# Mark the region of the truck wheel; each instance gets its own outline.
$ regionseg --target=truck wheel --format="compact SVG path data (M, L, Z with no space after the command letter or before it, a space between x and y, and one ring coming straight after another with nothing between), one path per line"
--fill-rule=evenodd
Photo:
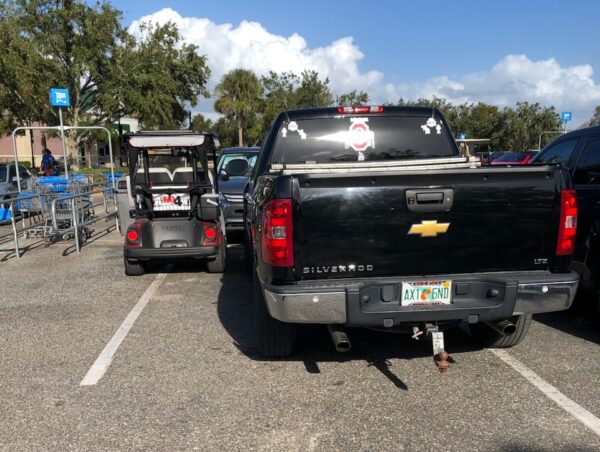
M516 331L513 333L505 336L500 333L481 323L470 325L471 332L477 341L486 347L491 348L509 348L515 346L525 338L529 329L532 319L532 314L524 314L522 315L514 316L509 319L516 325Z
M258 278L254 273L253 284L253 305L255 313L255 327L257 346L259 352L263 357L270 358L278 358L290 356L294 348L296 340L296 329L294 324L281 322L270 315L267 309Z
M225 271L226 263L226 253L227 243L223 238L216 259L207 262L207 269L209 273L222 273Z
M145 265L139 261L130 261L124 258L124 262L125 274L128 276L142 276L145 272Z
M254 260L253 255L253 249L252 245L251 240L244 231L244 260L245 258L244 266L245 270L250 274L253 270L253 264Z

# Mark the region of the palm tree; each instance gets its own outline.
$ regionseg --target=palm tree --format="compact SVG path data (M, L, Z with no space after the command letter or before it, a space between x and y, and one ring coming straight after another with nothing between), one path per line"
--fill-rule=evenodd
M216 88L216 92L217 98L214 105L216 111L223 114L227 117L235 119L237 125L239 146L243 146L243 133L259 110L263 91L262 85L257 77L252 71L244 69L236 69L225 74Z

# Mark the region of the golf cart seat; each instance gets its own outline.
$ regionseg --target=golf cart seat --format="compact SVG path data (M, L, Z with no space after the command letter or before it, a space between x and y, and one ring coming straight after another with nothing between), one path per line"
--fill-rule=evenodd
M172 184L172 178L171 174L167 168L155 167L157 168L148 168L150 181L149 182L154 185L168 185ZM135 184L142 184L146 183L144 169L138 169L135 176L134 181Z
M186 186L193 183L193 168L189 167L178 167L173 172L173 186ZM208 181L213 188L213 189L210 191L214 193L214 178L211 170L207 171L208 175ZM199 170L198 174L198 178L199 182L206 182L205 175L203 171Z
M178 186L181 185L187 185L193 182L193 167L178 167L173 172L173 184Z

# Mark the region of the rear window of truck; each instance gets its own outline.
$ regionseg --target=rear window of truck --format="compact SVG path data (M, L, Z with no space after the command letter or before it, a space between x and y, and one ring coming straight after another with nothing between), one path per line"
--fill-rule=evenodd
M325 163L363 161L376 161L418 159L457 156L456 152L450 141L448 132L439 118L396 116L344 116L329 118L318 118L284 122L280 128L270 163Z

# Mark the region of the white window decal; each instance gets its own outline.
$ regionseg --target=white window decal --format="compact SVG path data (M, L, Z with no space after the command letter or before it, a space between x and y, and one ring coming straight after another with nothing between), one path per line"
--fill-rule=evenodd
M426 135L431 133L432 129L436 129L436 134L441 134L441 121L439 124L434 117L430 117L426 122L425 124L421 125L421 128Z
M307 137L306 133L301 129L298 128L298 124L294 121L291 121L287 126L287 130L286 130L285 126L282 130L282 136L285 138L287 135L287 131L291 132L297 132L302 140L305 140Z

